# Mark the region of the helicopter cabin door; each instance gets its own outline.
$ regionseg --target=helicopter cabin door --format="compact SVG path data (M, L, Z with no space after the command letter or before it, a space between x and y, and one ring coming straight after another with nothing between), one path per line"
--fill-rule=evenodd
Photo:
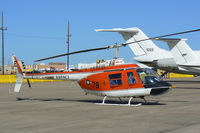
M129 87L127 88L134 88L134 87L137 83L137 81L133 73L134 72L127 72L126 74L128 81L128 85Z
M126 75L127 82L126 80L127 86L127 88L131 89L142 88L143 88L143 86L139 78L135 72L136 71L126 71L124 75L125 77Z

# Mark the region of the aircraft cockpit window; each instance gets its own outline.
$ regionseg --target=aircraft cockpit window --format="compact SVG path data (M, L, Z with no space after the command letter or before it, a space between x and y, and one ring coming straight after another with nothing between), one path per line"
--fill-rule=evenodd
M154 73L161 81L162 79L162 78L156 71L152 70L151 69L152 73Z
M138 69L137 72L143 84L152 84L158 82L159 82L163 79L159 77L158 78L158 74L156 72L149 69Z
M110 74L109 76L110 86L121 85L122 85L122 74L120 73L116 74Z
M133 72L127 72L128 82L130 84L132 84L137 83L135 78Z

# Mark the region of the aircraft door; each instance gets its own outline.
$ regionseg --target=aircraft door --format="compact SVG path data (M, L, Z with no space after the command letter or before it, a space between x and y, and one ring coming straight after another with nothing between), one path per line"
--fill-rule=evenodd
M126 84L127 88L131 89L135 89L144 88L144 87L141 80L140 79L135 70L133 71L126 71L125 74Z
M136 77L134 76L133 72L127 72L127 74L128 84L129 88L134 88L134 87L137 83Z

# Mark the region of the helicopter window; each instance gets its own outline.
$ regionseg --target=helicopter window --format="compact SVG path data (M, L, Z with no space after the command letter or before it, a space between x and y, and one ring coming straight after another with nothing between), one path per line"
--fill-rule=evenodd
M134 76L133 72L127 72L128 82L130 84L136 83L136 80Z
M109 76L110 86L118 85L122 85L122 74L120 73L116 74L110 74Z
M156 71L152 70L150 71L155 74L161 81L162 79L162 78Z
M151 84L152 83L159 82L162 80L159 76L158 78L158 74L155 74L157 73L149 69L138 69L137 72L143 84Z

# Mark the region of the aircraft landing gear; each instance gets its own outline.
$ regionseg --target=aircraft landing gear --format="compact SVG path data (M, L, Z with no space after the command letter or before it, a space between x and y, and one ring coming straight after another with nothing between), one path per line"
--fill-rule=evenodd
M143 99L145 104L147 103L147 102L144 96L139 97L142 99Z
M108 96L104 96L102 103L95 103L98 105L108 105L121 106L139 106L143 104L141 103L135 104L131 104L131 99L132 101L133 97L129 97L128 104L117 104L105 103L105 101L107 97ZM119 98L120 100L121 102L121 98Z

